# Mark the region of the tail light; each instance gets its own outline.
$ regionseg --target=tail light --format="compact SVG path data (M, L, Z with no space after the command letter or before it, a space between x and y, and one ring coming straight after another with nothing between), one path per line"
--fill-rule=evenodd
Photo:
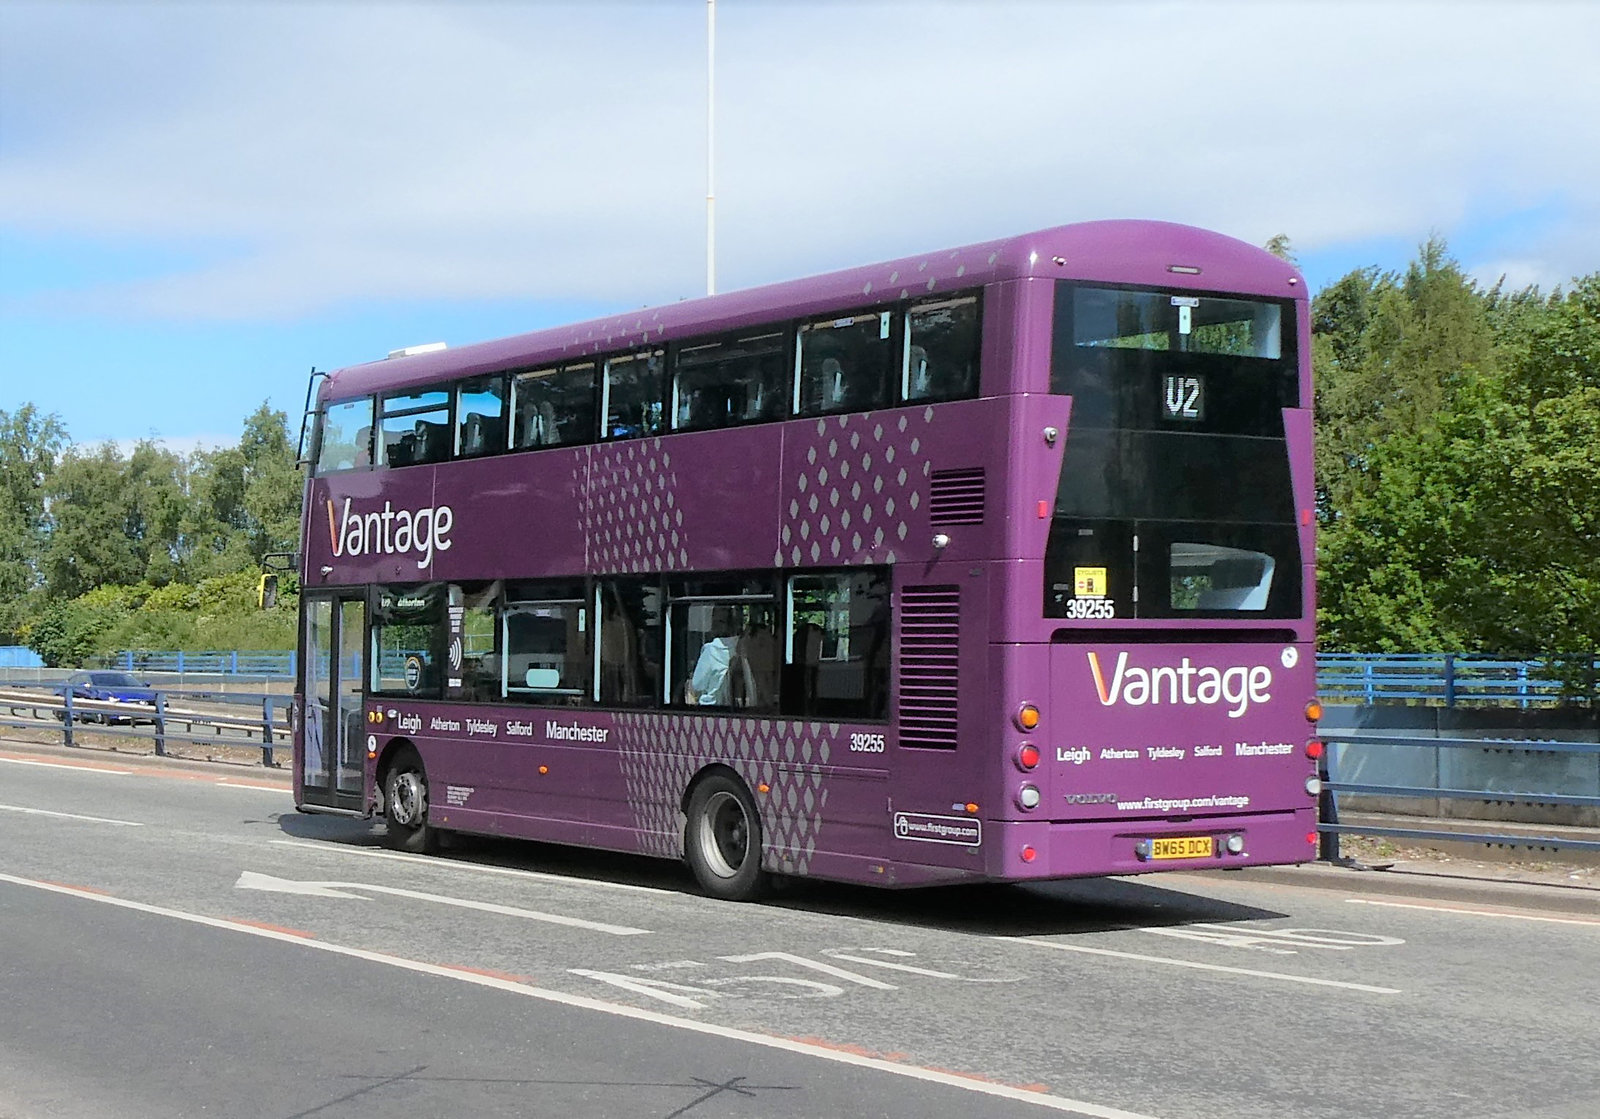
M1040 760L1040 753L1038 747L1030 743L1024 743L1019 748L1016 754L1015 761L1019 769L1025 772L1031 771L1036 768Z

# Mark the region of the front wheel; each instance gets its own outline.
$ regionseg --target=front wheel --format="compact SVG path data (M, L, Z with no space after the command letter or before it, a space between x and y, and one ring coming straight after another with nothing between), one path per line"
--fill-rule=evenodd
M760 866L761 850L760 822L753 798L743 783L728 774L713 774L699 784L691 797L687 813L686 858L701 887L711 896L727 900L750 900L762 895L768 880Z
M429 788L425 770L420 758L414 749L406 748L397 753L386 768L383 783L386 827L385 844L394 849L418 854L431 853L438 848L438 830L428 825Z

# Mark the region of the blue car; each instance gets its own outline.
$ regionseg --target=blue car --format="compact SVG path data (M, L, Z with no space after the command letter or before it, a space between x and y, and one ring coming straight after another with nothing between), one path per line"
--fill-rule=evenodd
M146 706L152 709L156 706L156 692L127 672L95 670L75 673L65 682L54 689L56 695L64 697L70 692L75 704L80 700L109 701ZM104 723L154 721L151 715L131 711L126 713L103 710L74 710L75 721L95 721ZM65 722L67 713L63 710L57 712L57 719Z

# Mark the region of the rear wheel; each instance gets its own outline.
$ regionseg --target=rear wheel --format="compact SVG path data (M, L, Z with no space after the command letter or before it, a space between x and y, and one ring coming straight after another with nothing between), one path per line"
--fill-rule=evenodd
M753 798L742 782L728 774L712 774L697 786L689 802L686 841L686 858L701 887L712 896L728 900L751 900L761 895L767 884L767 876L760 868L761 848L760 822Z
M414 749L407 747L396 753L384 771L383 787L386 826L385 841L390 848L415 853L430 853L437 849L439 832L428 824L429 785L421 759Z

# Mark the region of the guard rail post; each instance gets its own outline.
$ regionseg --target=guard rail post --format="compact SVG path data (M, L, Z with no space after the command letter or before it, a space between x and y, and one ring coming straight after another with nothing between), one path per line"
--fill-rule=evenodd
M157 756L166 756L166 743L165 739L166 727L166 714L165 693L158 689L155 694L155 721L154 751Z
M74 729L75 717L72 704L73 692L70 686L65 689L63 697L64 714L63 719L63 744L68 747L74 746Z
M1317 761L1318 776L1320 781L1319 802L1319 818L1322 823L1334 825L1338 824L1336 803L1331 784L1331 766L1332 742L1325 742L1324 751ZM1339 833L1335 831L1319 831L1319 861L1337 863L1341 860Z
M274 725L273 721L274 701L274 696L267 692L263 697L262 732L263 736L262 763L264 767L272 767L274 763Z

